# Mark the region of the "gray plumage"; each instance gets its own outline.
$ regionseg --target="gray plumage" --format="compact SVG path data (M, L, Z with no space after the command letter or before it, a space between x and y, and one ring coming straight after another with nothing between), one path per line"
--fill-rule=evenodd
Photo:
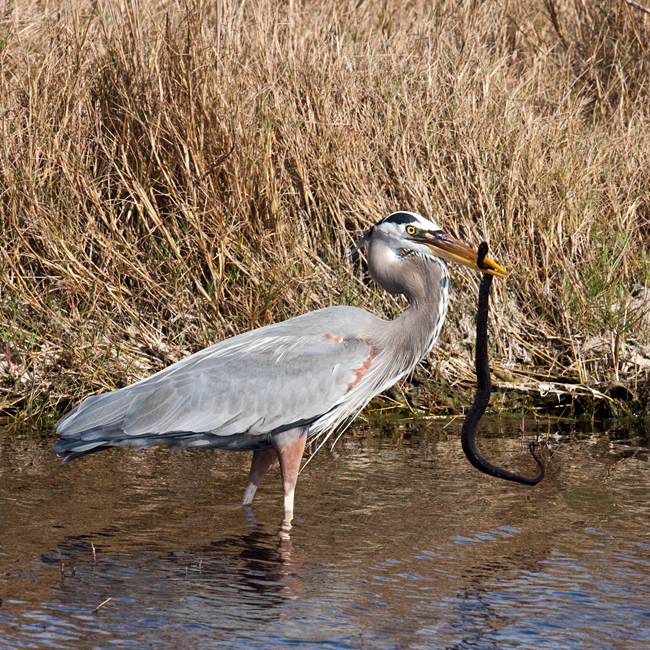
M440 333L448 305L450 283L444 248L437 250L438 241L460 243L447 237L437 225L413 213L397 212L377 224L364 236L368 243L368 265L371 276L389 292L406 294L410 304L400 317L388 322L362 309L348 306L330 307L235 336L196 353L131 386L88 398L57 423L56 432L61 436L52 449L68 461L112 446L145 447L162 444L183 447L259 451L274 448L280 458L287 493L288 461L283 465L283 453L289 458L288 445L298 444L300 458L306 436L327 435L355 415L375 396L412 371L417 363L430 351Z

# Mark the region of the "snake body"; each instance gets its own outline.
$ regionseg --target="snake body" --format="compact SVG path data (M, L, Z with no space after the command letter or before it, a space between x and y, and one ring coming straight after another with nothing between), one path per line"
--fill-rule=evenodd
M540 482L545 476L545 468L535 449L535 443L531 441L529 445L529 450L540 469L538 477L530 478L506 470L492 464L481 456L477 448L475 438L478 424L489 403L491 391L491 383L488 352L488 340L487 329L489 306L489 293L492 281L492 275L484 273L480 283L476 322L476 355L475 364L477 379L477 390L473 404L466 416L462 427L461 438L463 451L471 464L482 472L495 477L528 485L534 485ZM483 241L478 248L478 268L486 268L483 264L483 260L487 254L488 246Z

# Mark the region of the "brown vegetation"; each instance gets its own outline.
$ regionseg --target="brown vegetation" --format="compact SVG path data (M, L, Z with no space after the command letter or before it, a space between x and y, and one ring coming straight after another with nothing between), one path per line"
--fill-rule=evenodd
M650 15L623 0L568 0L424 2L249 1L117 2L18 0L0 9L0 340L0 409L10 413L57 414L87 394L126 384L221 338L330 304L353 303L391 317L403 306L367 282L361 259L345 259L348 248L360 230L398 208L421 212L473 246L484 238L511 275L497 286L493 353L503 384L533 390L538 379L599 388L617 379L632 396L650 365L648 332L650 224ZM426 374L451 382L470 376L471 335L477 282L471 274L457 271L449 321ZM423 404L444 409L450 390L430 387Z

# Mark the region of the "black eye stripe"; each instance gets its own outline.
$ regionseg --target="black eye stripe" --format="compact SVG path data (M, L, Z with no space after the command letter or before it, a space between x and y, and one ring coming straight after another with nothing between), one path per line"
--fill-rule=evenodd
M382 220L380 223L387 223L402 224L415 223L417 220L413 215L405 212L399 212L392 214Z

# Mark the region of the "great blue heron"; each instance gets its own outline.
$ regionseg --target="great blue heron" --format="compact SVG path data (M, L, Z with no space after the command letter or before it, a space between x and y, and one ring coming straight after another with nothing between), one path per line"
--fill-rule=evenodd
M410 212L397 211L366 231L353 252L366 242L369 273L389 293L406 295L410 306L394 321L384 320L360 308L349 306L329 307L232 337L198 352L129 387L89 397L57 423L56 432L61 436L52 449L67 461L117 445L140 448L163 444L180 447L254 451L243 505L250 505L260 482L277 457L283 480L285 521L292 520L296 481L307 438L327 434L356 415L371 399L411 372L437 341L447 310L450 288L447 259L496 276L505 277L504 269L487 258L479 270L476 251L446 234L436 223Z

